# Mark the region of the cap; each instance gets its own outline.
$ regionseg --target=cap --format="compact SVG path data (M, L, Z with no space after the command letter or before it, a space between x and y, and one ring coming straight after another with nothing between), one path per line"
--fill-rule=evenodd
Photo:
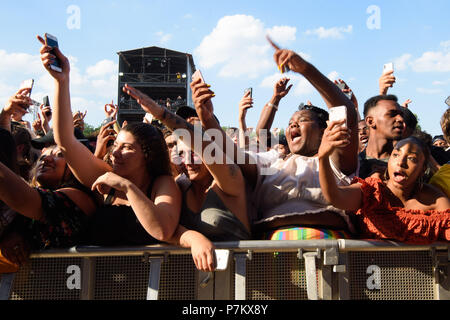
M31 144L35 149L39 149L39 150L49 146L52 145L56 144L54 138L53 129L50 129L45 136L31 140ZM74 128L74 134L78 141L85 143L89 142L88 141L85 137L81 130L78 128Z

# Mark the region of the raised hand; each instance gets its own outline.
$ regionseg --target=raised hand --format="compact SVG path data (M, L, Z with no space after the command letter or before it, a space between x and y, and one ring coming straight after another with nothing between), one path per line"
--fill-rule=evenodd
M202 82L200 78L197 78L192 81L190 85L192 90L192 96L196 111L202 123L204 123L210 119L214 118L214 114L213 105L211 99L215 96L214 92L210 90L210 86Z
M390 71L385 73L380 77L379 81L379 85L380 95L386 95L388 91L388 89L393 87L394 83L396 82L396 78L393 76L393 72L395 71Z
M81 111L78 111L73 114L73 121L74 127L78 128L82 131L84 131L85 124L84 121L85 118L87 113L87 109L84 113L81 113Z
M290 80L289 78L283 78L279 80L278 80L275 85L274 88L274 96L275 96L281 99L282 98L284 98L289 92L293 85L291 83L288 87L287 85Z
M25 88L18 91L14 95L9 98L2 112L11 115L15 113L26 113L26 110L32 103L31 99L28 96L30 90L29 88Z
M137 101L141 106L144 111L153 115L155 119L161 119L162 115L164 114L165 108L164 108L159 105L152 99L150 97L143 93L139 90L127 84L123 87L123 92L127 93L129 95Z
M40 50L41 60L45 68L55 80L60 81L64 81L69 80L70 68L70 64L68 58L63 55L61 51L57 47L53 48L45 44L45 40L41 37L37 35L37 38L42 45L43 45ZM50 66L55 59L57 59L60 61L62 72L58 72L51 69ZM54 50L55 56L49 52Z
M41 131L42 129L42 123L41 118L39 113L37 114L38 118L37 119L33 121L32 126L33 129L35 133L37 133Z
M239 119L245 119L246 115L248 109L253 108L253 100L250 96L250 91L246 92L240 101L239 106Z
M336 80L334 80L334 82L337 86L339 83L344 85L342 92L346 94L348 96L350 93L351 95L350 100L352 101L355 106L356 109L358 109L358 102L355 95L351 89L346 83L344 80L340 79Z
M275 50L274 59L281 73L287 72L287 71L291 70L295 72L303 74L307 67L308 63L296 53L294 51L285 49L280 49L278 45L273 42L269 36L265 36L271 45Z
M350 131L347 127L341 126L346 122L343 118L342 120L336 121L329 123L323 134L321 143L319 149L318 154L318 158L329 157L336 148L341 148L345 147L350 144Z
M408 99L402 104L403 107L408 108L410 103L412 103L412 100Z
M109 118L116 119L118 109L118 105L115 105L112 99L112 102L109 104L105 104L104 110L105 110L106 117Z
M111 141L115 141L116 138L115 133L116 133L114 129L113 130L113 126L116 122L116 120L112 120L114 121L109 122L102 126L97 137L96 148L94 153L97 158L102 159L103 159L107 152L107 147L109 142Z

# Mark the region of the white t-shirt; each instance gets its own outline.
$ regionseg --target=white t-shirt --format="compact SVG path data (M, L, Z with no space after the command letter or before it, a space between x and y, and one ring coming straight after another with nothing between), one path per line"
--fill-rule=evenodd
M354 230L348 217L343 210L338 209L330 205L324 197L320 186L319 175L319 162L317 157L306 157L299 155L292 155L286 160L281 159L277 151L271 150L272 151L261 153L256 153L249 152L249 154L255 158L257 165L257 182L250 199L259 215L252 217L254 224L271 221L278 218L296 215L312 214L327 211L331 211L335 212L345 219L349 227L350 231ZM329 160L336 180L338 185L350 185L354 175L346 176Z

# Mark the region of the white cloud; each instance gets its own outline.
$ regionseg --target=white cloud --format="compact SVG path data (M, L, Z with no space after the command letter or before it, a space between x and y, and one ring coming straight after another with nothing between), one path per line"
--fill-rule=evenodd
M96 64L87 68L86 73L87 77L91 78L95 78L107 76L114 74L114 75L118 73L118 64L110 60L104 60L100 61Z
M339 73L337 71L334 71L330 72L327 76L331 81L338 80L339 78Z
M329 38L334 39L342 39L344 38L344 34L348 33L352 33L353 29L353 25L349 25L346 27L334 27L326 29L327 28L321 27L320 27L316 29L308 30L304 33L307 35L314 35L318 36L319 39L325 39Z
M193 17L193 15L189 13L186 14L182 17L185 19L192 19Z
M172 34L161 32L163 31L158 31L160 32L156 32L155 34L158 38L159 43L164 45L168 43L172 38Z
M450 79L442 81L437 80L432 82L433 85L437 86L441 86L446 85L450 83Z
M272 57L272 50L265 37L268 33L272 36L276 42L284 45L295 40L296 28L287 26L275 26L269 29L265 27L261 21L251 16L245 15L223 16L209 35L204 37L201 43L194 51L194 55L200 68L207 69L216 66L221 66L219 72L219 76L226 77L237 77L246 76L250 78L255 78L266 71L274 68L274 63Z
M437 94L443 93L441 89L435 89L421 88L417 88L417 91L422 94L432 95Z
M102 60L84 69L79 68L77 58L72 56L68 56L71 66L71 94L72 108L87 108L91 117L87 116L87 122L96 125L99 120L95 120L94 116L101 120L104 117L103 106L112 99L117 97L118 88L117 75L118 68L117 64L110 60ZM32 94L32 100L41 101L44 96L48 95L53 103L54 85L54 80L44 68L41 63L39 55L32 55L24 53L9 53L0 49L0 104L2 105L6 102L8 98L16 92L21 82L26 79L31 78L35 79L35 84Z
M412 55L408 53L406 53L399 57L395 59L394 58L393 64L394 62L394 69L397 70L401 71L407 69L410 59L411 61Z
M446 53L440 51L436 52L429 51L424 53L421 57L417 59L412 63L412 67L415 72L450 72L450 52Z

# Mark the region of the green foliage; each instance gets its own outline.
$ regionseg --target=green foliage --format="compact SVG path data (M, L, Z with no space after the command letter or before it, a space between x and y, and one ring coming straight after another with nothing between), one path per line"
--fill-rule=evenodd
M87 137L91 135L95 132L100 130L101 126L100 124L98 127L95 127L87 123L85 123L85 125L84 129L83 134Z

